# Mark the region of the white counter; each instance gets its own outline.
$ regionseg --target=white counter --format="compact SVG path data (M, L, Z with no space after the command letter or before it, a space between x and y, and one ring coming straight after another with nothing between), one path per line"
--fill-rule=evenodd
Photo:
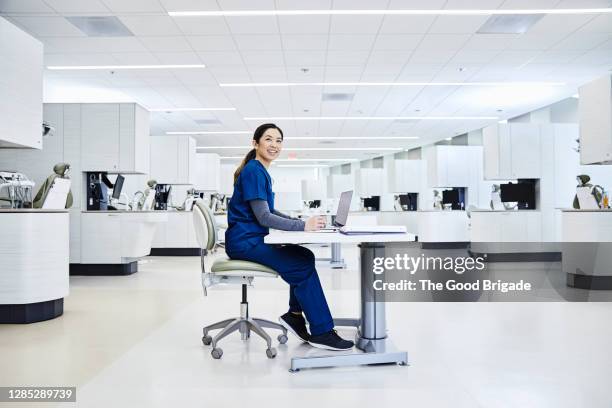
M136 260L149 255L157 224L168 221L168 214L163 211L82 211L81 216L81 255L79 264L71 264L71 273L91 275L122 274L132 273L136 271ZM118 271L114 270L113 265L118 266ZM130 265L129 269L125 265Z
M67 210L13 210L1 209L0 214L0 225L2 229L0 236L0 322L25 323L51 319L63 314L63 298L69 294L69 215Z
M612 290L612 210L586 210L562 209L562 220L563 258L562 267L567 276L567 282L568 286L586 289L599 289Z
M469 242L470 239L468 225L469 225L466 211L454 210L456 211L446 210L421 210L417 211L418 217L418 241L426 243L458 243Z
M166 213L168 218L167 222L159 224L153 238L151 251L151 255L160 255L158 256L171 255L181 256L188 255L200 255L200 249L197 242L192 211L167 211Z
M542 242L541 216L541 212L536 210L527 210L507 211L499 210L495 211L491 210L472 210L470 221L470 241L475 242Z

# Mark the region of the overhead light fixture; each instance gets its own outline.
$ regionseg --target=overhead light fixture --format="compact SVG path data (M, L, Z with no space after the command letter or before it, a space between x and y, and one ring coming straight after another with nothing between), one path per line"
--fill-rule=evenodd
M429 116L425 117L415 116L397 117L375 116L299 116L295 117L289 116L279 116L277 117L243 117L244 120L260 121L277 120L383 120L387 121L404 120L495 120L499 118L496 116Z
M358 161L358 159L348 158L295 158L291 159L277 159L273 162L351 162ZM220 159L223 160L240 160L244 159L244 156L221 156Z
M280 164L275 167L282 168L325 168L329 167L328 165L316 164L294 164L296 165L288 164Z
M239 134L252 134L252 131L167 131L165 135L218 135Z
M188 64L182 65L178 64L170 65L165 65L158 64L154 65L102 65L58 66L47 66L46 68L50 70L132 70L155 69L182 69L205 68L205 64Z
M317 148L299 147L294 148L286 147L281 150L286 151L369 151L373 150L386 151L395 151L402 150L402 148L390 147L347 147L341 148L315 147ZM200 146L196 149L203 150L211 150L234 149L252 149L252 146Z
M403 86L403 87L420 86L487 86L491 87L498 86L505 86L509 87L520 86L565 86L566 82L526 81L514 81L512 82L258 82L236 83L220 83L219 87L288 87L327 86L355 86L378 87ZM345 95L352 95L350 94L326 94L329 95L343 95L343 100L347 99Z
M381 140L406 140L419 139L419 136L393 136L371 137L356 136L336 137L313 137L308 136L304 137L291 137L287 139L290 140L342 140L370 140L374 141Z
M198 111L234 111L237 109L232 107L222 108L216 108L212 107L214 108L149 108L148 110L151 112L177 112Z
M252 17L265 16L304 16L359 15L466 15L501 15L524 14L589 14L612 13L612 8L581 8L579 9L432 9L406 9L402 10L386 9L356 10L348 9L298 10L226 10L204 11L169 11L168 15L175 17L225 17L248 16Z

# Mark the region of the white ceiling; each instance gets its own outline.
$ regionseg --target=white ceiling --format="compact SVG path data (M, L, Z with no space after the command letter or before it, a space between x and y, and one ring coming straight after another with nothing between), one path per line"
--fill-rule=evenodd
M274 9L401 9L548 8L611 7L609 0L175 0L0 0L0 14L44 42L46 65L179 64L207 64L205 69L115 71L45 71L45 101L136 101L150 108L183 107L235 107L237 111L152 113L152 135L163 135L168 131L252 130L259 123L242 118L268 116L484 116L513 117L572 95L580 84L609 73L612 66L612 15L546 15L524 35L475 34L488 16L316 16L244 17L169 17L167 11ZM287 147L371 147L370 155L380 153L375 146L410 148L487 126L495 120L427 120L404 123L389 121L276 121L285 131ZM224 82L427 82L432 81L565 81L566 87L499 88L446 86L434 87L356 87L226 88L218 85ZM64 16L117 16L136 36L89 38L65 20ZM244 135L197 136L198 146L248 145L250 136ZM291 136L317 136L321 137L368 136L372 140L348 140L322 145L317 141L291 141ZM297 157L369 157L365 152L347 151L296 152ZM322 92L354 92L352 101L322 101ZM418 140L387 141L375 140L381 136L419 136ZM220 125L199 125L194 120L217 119ZM243 150L218 150L221 155L243 155Z

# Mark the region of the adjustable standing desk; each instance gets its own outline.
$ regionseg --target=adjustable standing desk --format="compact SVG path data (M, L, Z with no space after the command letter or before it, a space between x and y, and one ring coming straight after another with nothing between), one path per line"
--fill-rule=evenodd
M376 277L372 271L373 258L385 256L385 243L400 242L415 242L415 235L407 233L401 234L380 234L346 235L336 232L274 232L265 237L264 243L272 244L357 243L360 249L361 314L360 318L333 319L336 326L348 326L357 327L356 347L360 350L347 354L336 352L332 354L292 358L290 371L295 372L303 368L349 366L356 365L393 363L404 365L408 363L407 351L397 351L388 339L386 327L385 305L383 294L375 292L373 299L368 299L366 294Z

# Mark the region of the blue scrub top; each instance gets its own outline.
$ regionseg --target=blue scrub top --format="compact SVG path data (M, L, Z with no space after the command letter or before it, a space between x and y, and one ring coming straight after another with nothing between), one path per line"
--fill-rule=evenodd
M272 179L263 164L254 158L246 164L235 183L233 193L228 206L228 228L225 234L225 246L227 251L244 251L259 243L263 242L264 237L269 233L269 229L259 224L250 206L249 201L257 199L267 201L270 211L274 211L274 194L272 190Z

